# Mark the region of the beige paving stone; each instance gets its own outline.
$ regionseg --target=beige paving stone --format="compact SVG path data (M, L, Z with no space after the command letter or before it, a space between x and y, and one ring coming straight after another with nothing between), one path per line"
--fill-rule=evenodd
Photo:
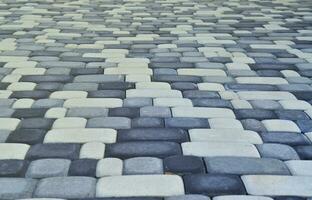
M129 89L131 90L127 90L126 93L127 98L132 97L148 97L155 98L159 97L168 98L182 98L182 94L181 91L175 90L154 89L153 90L147 89L146 89Z
M233 129L190 129L189 132L190 138L192 142L206 142L204 141L211 142L228 142L232 143L233 142L242 143L261 144L263 143L261 138L258 134L257 132L247 130Z
M1 81L2 82L11 83L18 82L22 76L18 74L8 74L10 75L6 75Z
M121 176L122 174L123 166L123 162L121 159L115 158L105 158L98 161L96 169L96 177L116 176Z
M65 108L82 107L102 107L107 108L122 107L122 101L121 99L113 98L78 98L74 99L69 99L64 102L64 106Z
M20 108L31 108L33 104L35 101L36 100L24 98L23 99L19 99L15 101L12 107L13 108L17 109Z
M260 157L259 153L255 146L253 144L247 143L224 142L223 142L186 142L182 144L183 155L190 155L202 157L219 156L245 157Z
M44 140L45 143L80 143L95 142L110 143L114 143L116 140L116 130L112 129L104 128L67 128L65 129L53 129L49 131L48 132L45 137Z
M20 122L20 119L14 118L0 118L0 129L9 130L15 130L18 126Z
M48 110L47 111L45 114L45 118L61 118L65 117L67 110L66 108L57 107L55 108L51 108Z
M128 176L116 176L104 177L100 179L97 184L96 197L125 197L138 196L136 197L145 196L165 196L184 195L184 188L182 178L176 175L130 175Z
M15 70L11 73L13 74L24 75L41 75L45 74L46 70L47 69L41 68L37 68L37 67L35 68L21 68L13 69Z
M217 69L195 69L191 68L193 69L178 69L177 71L179 76L180 75L186 75L203 76L226 76L226 74L223 70Z
M172 109L171 107L173 117L186 117L205 118L235 118L235 116L232 110L224 108L217 108L197 107L173 107Z
M153 100L153 105L156 106L173 107L183 106L184 107L192 107L193 105L191 100L186 98L156 98L154 99Z
M296 132L300 133L301 131L297 125L293 121L287 120L273 119L271 120L262 120L262 122L265 127L268 131L277 131L284 132L282 131L289 132Z
M54 121L52 128L55 129L72 128L84 128L86 126L87 120L88 119L76 117L68 117L66 118L60 118Z
M312 196L312 176L289 176L267 175L246 175L241 177L243 181L248 194L256 195L279 196L300 196L307 197Z
M0 90L0 99L8 99L12 93L12 91L6 90Z
M80 153L79 158L82 159L102 159L104 157L105 149L105 144L98 142L89 142L84 144L83 144L80 150Z
M14 82L16 83L11 83L7 88L8 90L15 91L30 91L35 89L36 85L36 83L26 82Z
M16 159L23 160L25 157L27 152L30 147L30 146L26 144L10 143L0 143L0 159L4 160L5 159Z
M88 94L86 91L56 91L52 93L51 93L49 98L54 99L71 99L82 98L86 98Z
M38 62L32 61L14 61L12 62L7 62L4 66L4 68L32 68L36 67L37 63Z

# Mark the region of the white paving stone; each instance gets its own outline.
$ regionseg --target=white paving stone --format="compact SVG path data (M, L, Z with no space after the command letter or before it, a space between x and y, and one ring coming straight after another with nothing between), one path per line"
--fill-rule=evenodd
M214 83L199 83L198 85L197 83L199 90L215 91L223 91L225 90L222 84Z
M98 161L96 169L96 175L97 177L114 176L120 176L122 175L123 167L123 162L121 159L115 158L105 158Z
M237 77L239 78L235 78L238 83L247 84L269 84L273 85L288 84L287 80L283 79L285 78L275 77Z
M82 159L102 159L104 157L105 149L105 144L98 142L89 142L84 144L83 144L80 150L80 153L79 158Z
M271 120L262 120L262 122L267 130L270 131L279 131L294 132L298 132L300 133L301 131L297 125L293 121L287 120L273 119Z
M210 118L212 119L208 119L209 124L211 129L243 129L243 127L240 121L235 119L223 118Z
M312 176L312 161L310 160L288 160L290 161L285 161L285 163L287 166L292 175L297 176Z
M299 196L312 197L312 176L289 176L267 175L247 175L245 176L241 176L248 194L257 195L280 196Z
M4 160L5 159L16 159L23 160L25 157L27 152L30 147L30 146L26 144L10 143L0 143L0 159Z
M186 117L205 118L235 118L235 116L232 110L224 108L217 108L197 107L173 107L172 109L172 113L173 117Z
M64 102L64 106L65 108L82 107L102 107L107 108L122 107L122 100L117 98L78 98L76 99L69 99Z
M258 144L262 144L262 140L260 136L255 132L254 131L246 130L232 129L234 130L228 129L190 129L189 132L190 138L192 142L205 142L203 141L212 142L238 142L245 143Z
M44 139L45 144L46 143L80 143L93 142L114 143L116 140L116 130L112 129L104 128L75 128L73 129L54 129L49 131L46 135Z
M222 142L186 142L182 144L183 155L190 155L202 157L218 156L249 157L260 157L259 153L255 146L253 144L245 143Z
M135 197L146 196L165 196L184 195L184 188L182 178L176 175L132 175L128 176L115 176L100 178L97 184L96 197L132 197L137 196Z
M20 119L14 118L0 118L0 131L1 129L8 130L15 130L18 126L20 122Z
M301 100L282 100L278 102L282 105L282 106L284 109L299 110L307 110L312 108L311 104L308 103L308 102Z
M153 90L147 89L129 89L131 90L127 90L126 93L127 98L132 97L148 97L155 98L160 97L180 98L178 97L182 98L182 96L181 91L175 90L154 89Z
M75 117L69 117L65 118L61 118L54 121L52 128L55 129L72 128L83 128L85 127L87 123L87 119L83 118Z
M86 98L88 94L87 92L83 91L58 91L51 93L50 98L53 99L65 99L82 98Z

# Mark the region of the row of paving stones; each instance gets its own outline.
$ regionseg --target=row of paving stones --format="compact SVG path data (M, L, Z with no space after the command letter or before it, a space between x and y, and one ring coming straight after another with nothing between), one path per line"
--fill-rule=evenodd
M189 194L199 194L213 197L221 195L244 195L248 194L253 195L276 196L311 196L311 177L267 175L245 175L240 177L236 175L210 174L191 174L181 177L177 175L152 175L139 175L111 176L98 179L83 176L61 177L56 177L44 178L38 181L35 179L11 178L0 178L0 187L3 192L0 193L2 199L9 199L13 198L17 199L35 197L40 198L82 198L103 197L152 196L158 196L162 197ZM230 199L254 199L251 197L237 197L227 197ZM263 197L253 197L256 199Z
M211 174L259 175L282 175L305 176L311 176L310 170L312 163L310 160L300 160L296 152L289 148L284 157L286 161L282 161L275 158L259 158L243 157L219 156L200 158L202 157L177 155L167 157L163 159L152 157L134 157L123 160L116 158L110 157L98 160L89 158L84 158L73 160L59 158L39 159L32 161L9 159L0 161L1 177L22 177L38 179L52 177L77 176L103 177L110 176L160 174L177 174L181 175L192 174L202 174L206 173Z

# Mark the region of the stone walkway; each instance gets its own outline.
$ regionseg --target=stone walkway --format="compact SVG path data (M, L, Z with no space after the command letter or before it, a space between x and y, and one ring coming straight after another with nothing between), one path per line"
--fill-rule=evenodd
M312 2L307 0L93 0L0 0L0 199L52 198L61 199L100 199L115 200L308 200L312 200L312 14Z

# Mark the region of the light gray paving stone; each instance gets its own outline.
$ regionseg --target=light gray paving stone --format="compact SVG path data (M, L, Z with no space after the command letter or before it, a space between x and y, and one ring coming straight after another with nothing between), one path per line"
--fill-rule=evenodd
M158 107L154 106L151 106L147 107L141 107L140 110L140 116L143 117L163 117L163 118L167 117L171 117L171 112L170 108L166 107Z
M61 176L67 176L70 164L70 160L62 159L42 159L40 160L32 161L27 171L25 176L28 178L37 178L35 179L41 178Z
M215 157L209 158L205 158L205 161L208 173L213 173L240 174L238 175L245 174L263 174L284 175L288 175L290 174L285 164L281 161L276 159L262 158L256 158L234 157Z
M38 183L37 187L34 193L34 197L39 198L89 198L94 197L95 193L96 180L95 178L79 176L80 177L54 177L41 179Z
M210 198L206 196L202 195L194 194L190 194L186 195L181 195L177 196L165 197L165 200L210 200Z
M128 98L124 99L123 104L124 107L137 107L152 106L153 102L152 103L152 98L145 98L135 97L133 98Z
M81 108L71 108L67 111L66 116L69 117L76 117L91 118L100 117L104 117L108 116L108 109L106 108L97 107L93 108L83 108L79 107Z
M123 174L126 175L133 175L138 174L136 175L143 174L162 174L163 172L163 164L162 160L158 158L148 157L138 157L134 158L127 159L124 161Z
M12 199L31 198L32 196L32 194L36 186L37 182L38 181L34 179L14 178L0 178L0 198L3 199Z

